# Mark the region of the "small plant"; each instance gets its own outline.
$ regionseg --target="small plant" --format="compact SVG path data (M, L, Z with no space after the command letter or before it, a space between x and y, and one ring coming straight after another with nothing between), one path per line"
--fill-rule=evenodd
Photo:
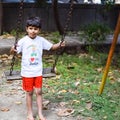
M16 30L14 28L10 33L11 35L16 36Z
M88 45L88 51L93 51L95 49L95 45L98 43L104 43L102 42L106 40L106 34L107 36L110 32L111 31L109 27L105 25L100 23L95 22L93 23L92 23L88 25L84 26L83 30L84 32L83 37L85 38L86 42Z
M107 81L106 86L102 95L103 96L98 96L98 91L101 79L102 79L103 71L103 63L106 58L107 54L105 53L96 53L94 57L88 54L71 55L63 54L62 58L61 56L56 67L60 74L55 78L49 78L44 81L44 85L48 87L43 87L43 91L45 91L44 98L56 103L60 103L62 102L66 103L67 107L73 108L75 111L72 116L77 116L78 118L83 117L83 119L87 119L89 118L93 120L114 120L114 118L116 118L115 120L119 120L120 117L119 112L120 112L119 108L120 104L119 100L120 94L119 96L120 87L119 80L120 76L118 68L114 68L114 66L111 66Z
M101 24L96 22L91 24L90 24L86 26L85 26L84 30L87 40L87 41L91 43L92 42L97 42L104 41L106 39L106 35L110 33L110 28L103 24Z
M60 35L59 32L52 32L50 37L51 41L55 42L53 43L58 43L60 39Z

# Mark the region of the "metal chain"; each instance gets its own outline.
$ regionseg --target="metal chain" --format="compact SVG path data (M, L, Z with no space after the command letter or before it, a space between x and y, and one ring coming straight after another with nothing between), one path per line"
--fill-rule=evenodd
M18 41L20 29L20 25L22 20L23 8L23 6L24 0L21 0L20 3L19 9L19 13L17 23L16 33L15 40L14 47L16 50L16 46ZM16 53L14 52L12 59L10 71L9 75L11 76L12 74L15 61Z
M65 38L66 33L68 29L71 18L73 10L74 0L71 0L70 9L68 13L66 23L64 28L64 32L63 36L64 36L62 39L63 42L64 39L63 38Z
M66 23L65 22L64 32L61 39L61 45L63 41L64 43L65 38L69 25L71 18L73 10L74 0L71 0L70 7L70 9L68 13ZM54 72L55 72L55 68L57 64L58 59L60 54L63 54L64 50L64 47L59 54L57 54L55 61L53 65L53 67L51 71Z
M24 0L22 0L20 1L19 14L17 24L16 35L15 40L15 44L14 45L16 49L16 45L18 41L19 35L20 26L22 19L23 10L23 6ZM64 28L64 32L61 39L61 43L64 41L65 37L69 24L72 14L73 8L74 3L73 5L74 0L71 0L70 8L67 18L66 23ZM9 75L12 75L13 69L14 66L16 53L14 53L11 64L10 73ZM55 60L55 64L54 62L52 72L55 72L55 67L57 63L59 57L58 54ZM60 53L61 55L64 51L63 49L62 52Z

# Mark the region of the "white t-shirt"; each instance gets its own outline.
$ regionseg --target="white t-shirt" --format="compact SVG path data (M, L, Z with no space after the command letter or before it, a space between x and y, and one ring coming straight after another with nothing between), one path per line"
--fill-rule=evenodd
M21 71L21 76L26 77L34 77L41 76L42 74L42 68L43 70L42 63L42 58L43 50L50 50L53 44L48 41L44 38L39 36L36 36L36 38L32 39L28 36L26 36L24 37L18 41L17 49L17 53L22 53Z

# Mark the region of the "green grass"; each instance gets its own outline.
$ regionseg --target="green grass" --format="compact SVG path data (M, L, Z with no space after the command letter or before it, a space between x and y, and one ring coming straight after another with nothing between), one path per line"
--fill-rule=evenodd
M43 95L44 97L52 102L66 102L68 106L69 107L74 109L75 111L73 115L74 116L81 116L85 118L85 120L91 119L94 120L120 120L120 68L120 55L114 55L113 58L109 71L107 78L107 79L104 90L102 94L103 95L98 95L98 93L103 74L103 70L105 66L108 54L104 53L97 53L93 50L91 54L68 55L66 54L60 56L56 67L57 67L57 76L54 78L48 78L44 80L43 89L44 94ZM52 66L54 61L50 61L55 59L54 58L53 56L48 56L43 58L44 66L44 67L51 66ZM55 33L51 35L53 42L58 42L59 37L58 33ZM20 63L18 59L16 60L17 66L15 63L14 69L20 69ZM50 37L46 33L45 37L46 36Z
M102 95L98 95L99 88L103 73L103 71L107 57L107 54L98 54L90 55L86 54L72 55L67 55L65 54L59 58L57 65L57 69L58 75L54 78L48 78L44 80L44 84L43 88L44 96L47 100L48 99L53 102L66 102L68 106L69 107L73 108L75 111L73 115L74 116L82 116L86 118L89 117L93 119L91 120L119 120L120 118L120 83L118 79L120 78L119 70L120 69L116 67L112 65L111 65L107 79L107 81L103 92Z
M59 57L59 59L57 63L57 76L54 78L48 78L44 80L43 87L43 93L44 98L49 100L54 103L65 102L67 103L67 107L73 108L75 111L73 115L74 116L81 116L85 118L86 119L90 118L93 120L119 120L120 118L120 70L119 68L120 64L119 56L119 55L115 56L112 61L114 61L111 65L109 71L106 82L104 90L102 94L103 95L98 95L101 79L102 81L103 72L106 62L108 54L104 53L94 53L92 54L85 54L69 55L65 54ZM43 63L44 61L44 67L51 66L52 66L55 58L56 57L51 55L51 56L47 55L49 56L44 56ZM15 69L20 69L20 60L15 60L17 61L17 65L15 65Z

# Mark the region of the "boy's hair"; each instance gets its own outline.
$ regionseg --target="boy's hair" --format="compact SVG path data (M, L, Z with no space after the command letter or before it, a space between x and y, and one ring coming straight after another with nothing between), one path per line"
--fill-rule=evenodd
M30 17L26 22L26 27L31 26L32 26L36 27L41 28L41 21L39 17Z

